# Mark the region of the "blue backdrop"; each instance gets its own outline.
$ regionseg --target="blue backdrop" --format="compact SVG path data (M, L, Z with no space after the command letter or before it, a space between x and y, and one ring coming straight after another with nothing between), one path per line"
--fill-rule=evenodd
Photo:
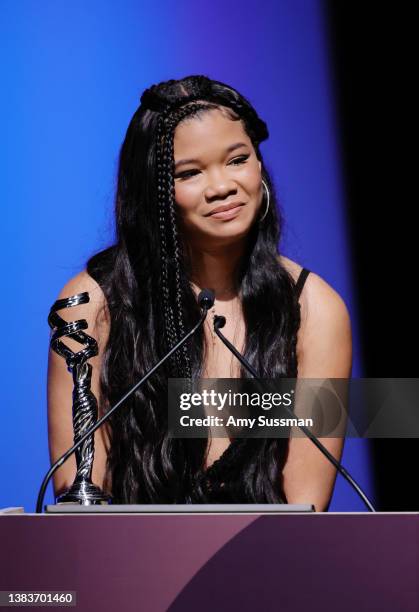
M142 90L153 83L190 74L202 74L229 83L250 99L269 126L270 138L261 148L274 179L287 222L282 252L323 277L342 295L350 311L354 336L354 376L362 376L362 358L358 336L355 284L353 279L342 186L342 170L331 66L321 2L317 0L266 0L240 3L218 0L210 2L132 1L17 2L2 0L0 37L3 48L1 161L4 210L2 253L5 278L2 311L4 349L1 354L3 409L1 419L0 467L1 471L0 506L23 505L28 513L33 511L40 482L49 465L47 436L46 377L49 334L46 315L65 281L82 269L89 255L113 241L112 209L118 151ZM367 443L362 440L347 440L342 462L373 498ZM351 488L339 475L330 510L343 511L365 510ZM52 503L52 485L45 501Z

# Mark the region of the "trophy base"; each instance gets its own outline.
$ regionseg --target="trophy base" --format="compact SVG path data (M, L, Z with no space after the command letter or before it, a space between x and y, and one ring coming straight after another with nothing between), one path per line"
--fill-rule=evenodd
M79 504L83 505L104 504L112 504L112 496L103 492L100 488L89 480L84 478L76 478L76 479L70 489L56 498L56 504Z

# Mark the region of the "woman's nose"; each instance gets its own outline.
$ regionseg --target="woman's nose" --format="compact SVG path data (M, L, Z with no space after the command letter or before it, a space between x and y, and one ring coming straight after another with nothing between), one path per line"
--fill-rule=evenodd
M219 171L215 171L208 175L208 180L205 192L207 199L212 199L216 197L226 197L231 193L236 191L236 187L235 183L225 172Z

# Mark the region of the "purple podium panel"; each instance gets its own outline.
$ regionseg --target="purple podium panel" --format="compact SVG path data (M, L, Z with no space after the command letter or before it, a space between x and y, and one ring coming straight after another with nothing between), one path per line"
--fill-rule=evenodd
M290 612L308 610L351 612L419 612L419 514L327 514L291 515L149 515L32 515L0 516L0 591L76 591L78 611L102 611L187 612L224 610L245 612L254 610Z

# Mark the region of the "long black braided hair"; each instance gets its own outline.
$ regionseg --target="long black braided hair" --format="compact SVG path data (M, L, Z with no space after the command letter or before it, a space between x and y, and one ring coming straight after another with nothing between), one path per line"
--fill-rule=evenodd
M218 108L232 120L241 120L262 165L262 176L271 193L271 205L265 218L251 228L237 280L246 329L244 354L263 378L297 377L296 341L300 320L299 305L295 297L294 281L277 259L282 220L277 207L274 187L263 162L258 145L268 137L267 127L248 100L231 87L203 76L191 76L154 85L143 93L140 105L131 120L120 152L116 201L116 243L88 260L87 271L103 288L110 316L110 333L104 355L101 373L102 411L112 405L196 323L200 314L190 282L191 265L180 234L175 199L173 142L175 129L183 120ZM205 352L204 333L202 329L129 399L124 409L111 416L111 441L107 465L108 485L117 503L286 502L282 487L282 471L287 455L287 439L236 439L207 470L203 469L208 439L170 439L167 424L167 381L169 377L200 378ZM249 375L242 368L240 374L244 379Z

